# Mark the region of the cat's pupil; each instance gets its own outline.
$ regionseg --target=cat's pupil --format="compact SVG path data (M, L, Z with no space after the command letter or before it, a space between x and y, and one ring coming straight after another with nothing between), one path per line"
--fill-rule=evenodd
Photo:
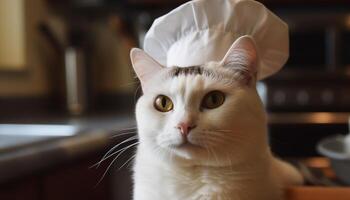
M167 103L167 99L163 97L161 101L162 107L165 108Z
M218 107L224 103L225 97L223 93L219 91L212 91L205 96L201 106L204 108L211 109L217 108Z
M215 104L216 104L218 100L216 95L212 95L211 98L212 103Z

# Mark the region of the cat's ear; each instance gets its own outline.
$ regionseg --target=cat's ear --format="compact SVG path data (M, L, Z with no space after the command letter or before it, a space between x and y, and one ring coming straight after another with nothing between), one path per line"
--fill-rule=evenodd
M147 82L156 74L163 69L163 66L156 61L145 52L142 50L137 48L133 48L130 53L131 62L135 72L141 83L142 88L144 91L147 86Z
M257 49L254 40L251 36L246 35L240 37L233 43L229 49L221 62L222 66L232 68L232 69L242 73L241 75L247 77L241 77L244 78L250 79L254 77L256 81L257 73Z

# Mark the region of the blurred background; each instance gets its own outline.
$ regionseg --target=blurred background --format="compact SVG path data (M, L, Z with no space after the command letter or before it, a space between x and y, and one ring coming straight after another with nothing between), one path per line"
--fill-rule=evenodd
M130 48L137 46L142 47L143 37L155 18L162 15L186 1L176 0L0 0L0 199L38 199L43 200L66 199L130 199L131 185L129 172L134 142L133 137L113 151L123 153L118 160L111 165L113 156L109 157L99 168L92 168L110 148L135 134L134 107L135 102L140 93L129 59ZM348 133L347 122L350 112L350 3L346 0L311 0L307 1L295 0L261 0L265 5L290 25L290 58L283 70L259 84L258 88L269 114L269 140L274 153L283 157L303 158L317 155L316 144L320 139L331 135ZM123 147L131 147L124 151Z

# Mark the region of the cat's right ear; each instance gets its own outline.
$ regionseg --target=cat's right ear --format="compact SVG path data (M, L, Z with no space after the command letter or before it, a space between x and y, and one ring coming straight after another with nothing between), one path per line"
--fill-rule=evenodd
M228 67L240 73L238 73L240 79L246 82L250 82L251 78L257 79L257 63L258 61L257 48L253 38L250 36L246 35L238 38L231 46L224 57L221 63L224 67Z
M141 83L141 85L144 92L147 87L147 84L152 77L164 68L163 66L156 61L144 51L138 48L133 48L130 53L131 62L135 72Z

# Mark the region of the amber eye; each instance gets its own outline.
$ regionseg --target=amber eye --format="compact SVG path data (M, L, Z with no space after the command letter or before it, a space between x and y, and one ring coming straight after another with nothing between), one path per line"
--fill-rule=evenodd
M216 108L220 106L224 103L225 99L225 94L219 91L212 91L205 95L205 96L202 101L202 107L208 109L212 109Z
M161 95L157 96L154 102L154 106L158 111L163 112L168 112L172 110L173 108L173 103L170 98L164 95Z

